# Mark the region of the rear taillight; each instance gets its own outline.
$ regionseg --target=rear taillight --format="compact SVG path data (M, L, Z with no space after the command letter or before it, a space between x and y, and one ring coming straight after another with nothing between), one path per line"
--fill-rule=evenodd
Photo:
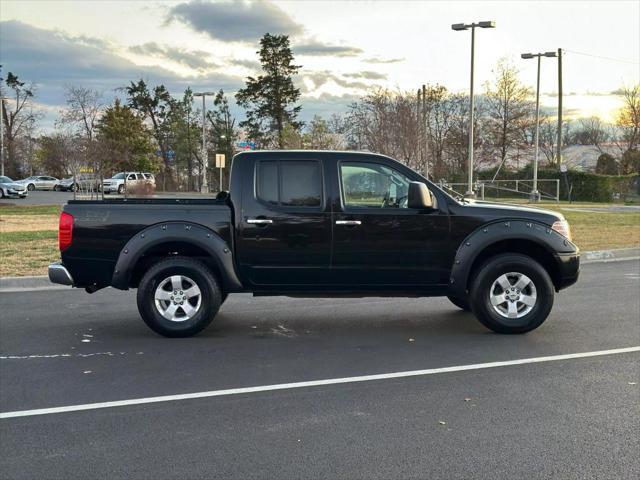
M70 246L72 242L73 227L74 217L70 214L62 211L59 221L59 248L61 252Z

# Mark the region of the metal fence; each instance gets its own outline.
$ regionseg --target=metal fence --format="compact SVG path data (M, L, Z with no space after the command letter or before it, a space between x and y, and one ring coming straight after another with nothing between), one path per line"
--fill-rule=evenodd
M533 180L501 180L487 181L479 180L475 182L473 190L478 198L485 200L486 198L497 199L509 199L530 198L533 191ZM538 190L541 199L552 200L559 203L560 197L560 179L538 179ZM445 181L440 181L439 186L444 189L459 195L463 195L467 191L468 183L449 183Z

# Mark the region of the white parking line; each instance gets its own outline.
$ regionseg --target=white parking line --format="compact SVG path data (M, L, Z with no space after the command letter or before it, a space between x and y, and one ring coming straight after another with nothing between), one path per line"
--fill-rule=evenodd
M213 397L236 395L330 385L362 382L448 373L536 363L541 363L592 357L621 354L640 351L640 346L633 347L578 353L520 359L486 363L399 372L350 377L328 379L300 382L208 391L191 393L94 403L28 410L5 412L0 412L0 419L53 414L127 406Z

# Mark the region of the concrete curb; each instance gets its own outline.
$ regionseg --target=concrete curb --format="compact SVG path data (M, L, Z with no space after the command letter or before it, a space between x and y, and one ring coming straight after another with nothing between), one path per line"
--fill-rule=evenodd
M640 248L625 248L623 249L618 249L583 252L581 256L581 264L602 263L640 259Z
M6 292L4 293L19 291L23 292L26 291L42 290L65 289L70 287L61 285L57 285L50 282L48 276L25 276L23 277L0 277L0 292Z
M6 293L19 291L21 292L28 291L68 289L72 287L53 284L49 281L48 276L26 276L24 277L0 277L0 293ZM581 265L596 263L605 263L640 259L640 248L627 248L623 249L606 250L586 252L582 252L581 257Z

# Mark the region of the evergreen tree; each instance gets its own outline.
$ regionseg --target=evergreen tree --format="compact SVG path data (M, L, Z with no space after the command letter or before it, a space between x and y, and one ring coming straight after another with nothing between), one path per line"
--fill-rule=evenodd
M299 130L303 124L296 120L302 106L294 105L300 99L300 90L294 87L292 76L297 74L300 66L293 64L294 58L287 35L273 35L266 33L260 42L261 47L258 53L264 74L257 77L248 77L245 88L238 91L236 95L237 103L246 109L247 119L239 124L242 128L246 128L250 137L262 146L274 144L281 148L285 147L284 131L287 124L295 130Z

